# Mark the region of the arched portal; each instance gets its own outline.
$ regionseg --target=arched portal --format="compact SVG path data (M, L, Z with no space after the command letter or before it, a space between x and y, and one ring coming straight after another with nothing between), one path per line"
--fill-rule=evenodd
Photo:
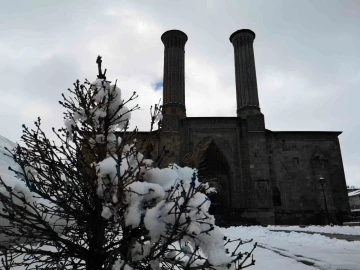
M207 145L206 150L202 152L201 163L199 167L199 180L203 182L208 182L210 186L215 187L218 192L210 195L209 197L212 203L209 212L215 216L216 221L219 225L223 224L226 213L228 206L229 197L228 193L229 173L229 166L227 161L224 155L215 142L212 139Z

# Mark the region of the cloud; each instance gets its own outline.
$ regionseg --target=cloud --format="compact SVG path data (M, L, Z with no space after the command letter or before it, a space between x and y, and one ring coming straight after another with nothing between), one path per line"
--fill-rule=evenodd
M42 116L42 118L47 120L49 119L53 119L54 115L53 116L52 108L47 104L38 104L34 103L36 104L25 105L20 111L21 114L23 118L27 119L30 118L30 120L37 119L37 117Z
M62 125L61 107L56 103L76 79L94 81L97 72L95 60L98 54L103 55L103 66L108 69L107 75L110 80L117 81L127 99L135 90L140 96L134 103L139 103L141 110L133 114L132 123L142 130L147 130L150 125L149 107L162 97L160 82L163 75L163 45L160 39L161 34L170 29L183 30L189 38L185 48L186 102L188 116L236 116L233 46L229 41L229 36L235 31L242 28L252 29L257 35L254 44L260 103L266 122L266 128L273 130L343 130L340 140L348 184L360 185L358 158L360 147L357 140L360 129L356 116L360 114L358 105L360 76L360 38L358 31L360 6L354 1L331 2L315 1L218 1L89 1L54 1L38 0L9 2L2 5L0 12L0 56L2 60L0 75L2 86L0 90L0 134L16 141L21 136L21 123L31 124L38 114L43 117L44 126Z

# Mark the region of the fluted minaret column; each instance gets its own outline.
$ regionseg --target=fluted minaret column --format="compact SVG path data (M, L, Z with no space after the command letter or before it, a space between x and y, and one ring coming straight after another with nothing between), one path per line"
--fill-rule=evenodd
M188 38L186 34L178 30L171 30L164 33L161 37L161 39L165 46L164 59L163 91L163 113L169 115L177 115L185 117L185 52L184 48Z
M241 117L242 116L259 114L260 112L255 65L255 62L253 46L253 42L255 38L255 33L248 29L242 29L233 33L230 37L230 42L234 45L235 68L236 86L237 108L237 116Z

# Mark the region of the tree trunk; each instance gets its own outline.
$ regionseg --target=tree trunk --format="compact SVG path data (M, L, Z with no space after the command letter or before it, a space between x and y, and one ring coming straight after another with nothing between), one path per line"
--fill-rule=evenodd
M105 240L105 221L101 215L102 209L102 205L101 198L100 200L95 193L95 209L92 214L92 219L90 223L91 229L90 237L89 242L89 256L86 262L86 270L99 270L103 269L104 259L103 249Z

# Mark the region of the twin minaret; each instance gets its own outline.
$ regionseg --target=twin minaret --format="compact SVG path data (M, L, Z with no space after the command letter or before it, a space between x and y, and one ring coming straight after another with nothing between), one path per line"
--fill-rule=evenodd
M163 93L163 113L166 115L178 115L181 117L186 117L185 100L185 44L187 41L187 35L181 31L177 30L171 30L164 33L161 37L161 39L165 46L164 59Z
M165 46L164 61L163 94L163 111L164 115L176 115L182 118L186 117L185 98L185 45L188 39L187 35L181 31L177 30L171 30L164 33L161 37L161 39ZM234 45L235 68L236 87L237 113L237 117L245 117L251 115L261 114L259 104L253 44L255 37L255 33L247 29L243 29L235 32L230 36L230 42Z

